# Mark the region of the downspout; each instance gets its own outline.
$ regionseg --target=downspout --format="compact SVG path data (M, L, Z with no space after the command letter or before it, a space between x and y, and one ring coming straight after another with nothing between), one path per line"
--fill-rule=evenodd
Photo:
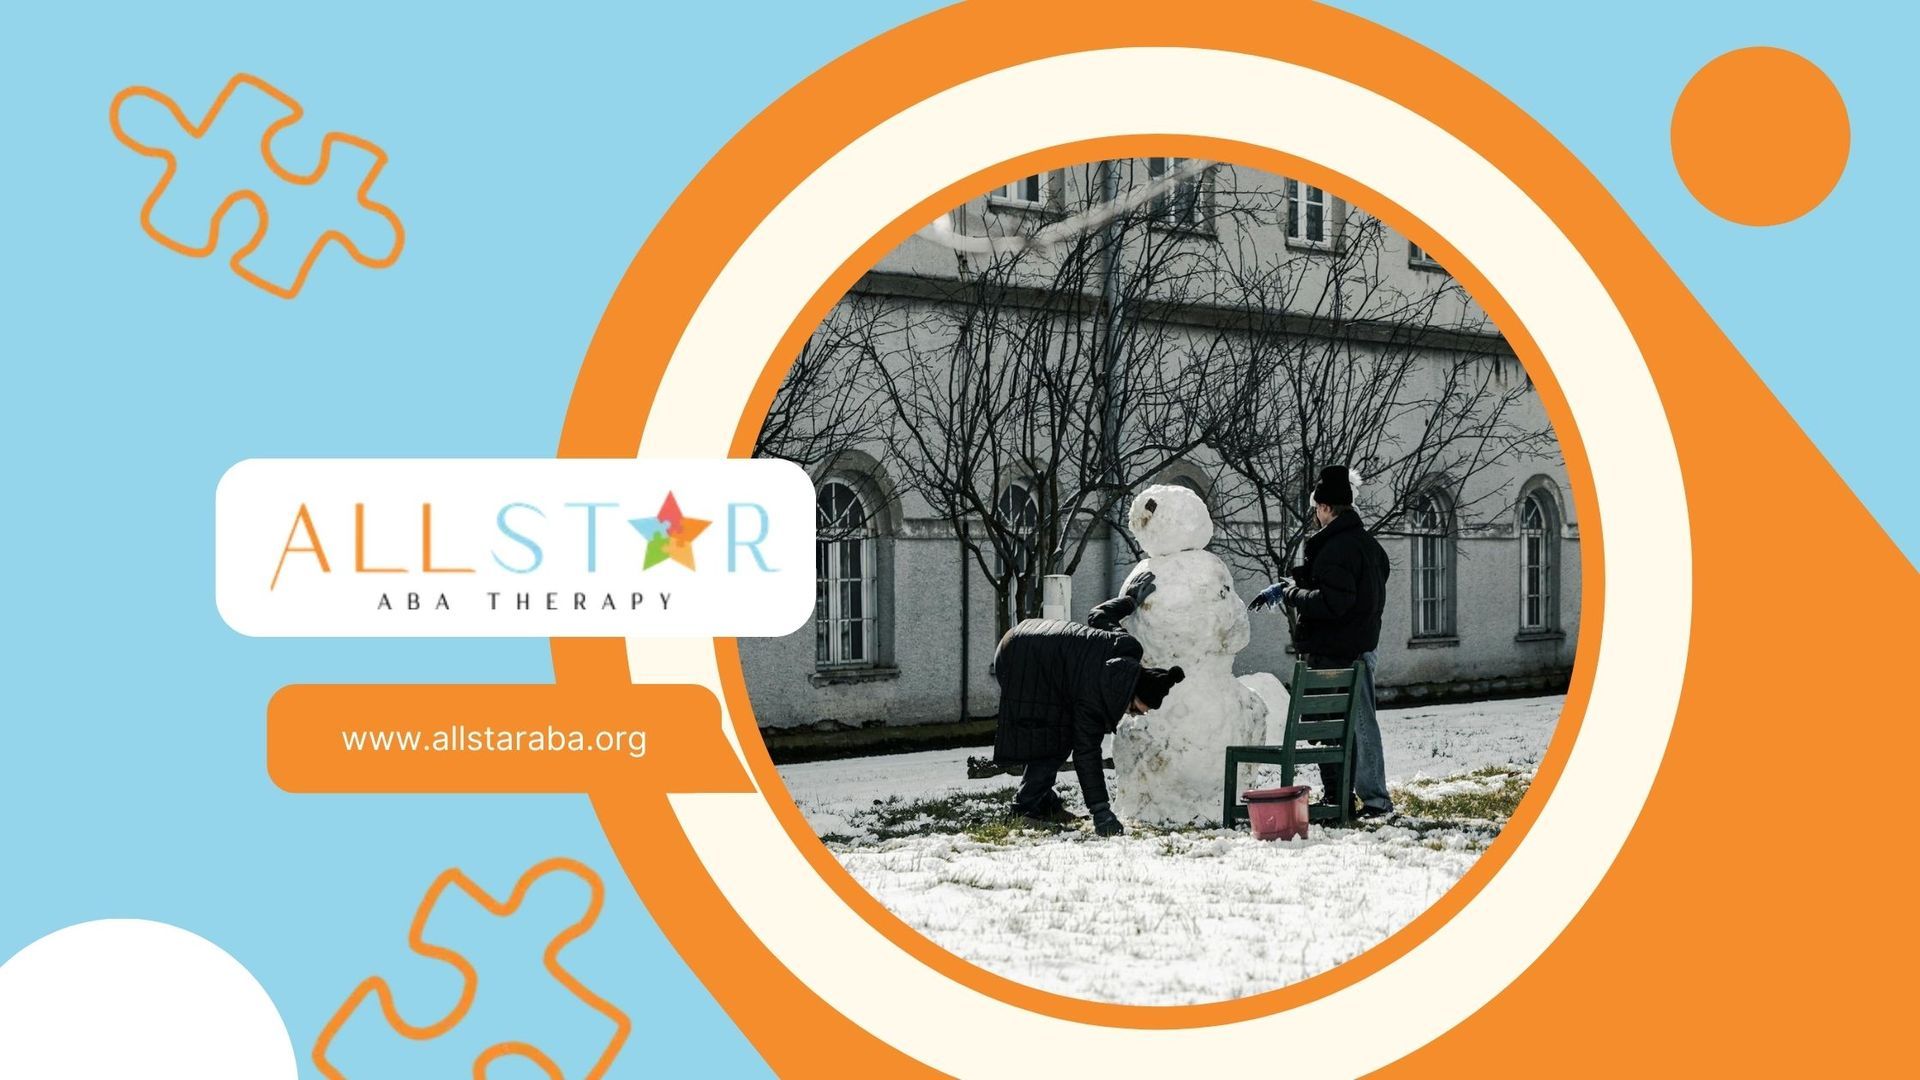
M1114 391L1114 381L1118 365L1117 333L1118 329L1118 215L1103 225L1104 258L1102 276L1102 304L1106 321L1103 349L1103 371L1105 396L1102 413L1102 445L1106 460L1106 480L1110 493L1118 484L1117 461L1118 435ZM1120 543L1117 532L1110 524L1107 542L1106 597L1119 595L1122 582L1120 567ZM1110 206L1118 197L1118 161L1109 160L1102 162L1102 203Z
M961 721L970 720L970 576L968 572L967 549L968 522L963 518L958 524L958 557L960 576L960 640L959 644L960 666L960 681L959 694Z

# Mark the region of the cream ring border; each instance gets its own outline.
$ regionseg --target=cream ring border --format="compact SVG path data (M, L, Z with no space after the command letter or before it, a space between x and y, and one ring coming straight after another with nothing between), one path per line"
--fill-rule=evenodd
M1282 1013L1199 1029L1142 1030L1083 1024L1028 1011L963 986L914 959L843 903L794 847L762 795L675 795L673 809L719 888L769 949L829 1004L880 1039L935 1068L959 1076L1002 1075L1010 1059L1033 1073L1098 1066L1119 1075L1186 1075L1196 1068L1276 1059L1298 1076L1362 1074L1428 1043L1493 998L1549 946L1600 882L1638 815L1663 754L1678 703L1690 632L1691 567L1687 507L1673 438L1651 377L1622 317L1578 251L1526 194L1466 145L1397 103L1321 72L1258 56L1185 48L1130 48L1068 54L1016 66L958 85L897 114L848 145L793 190L741 245L700 304L665 372L639 448L641 457L724 456L764 363L817 288L869 238L954 179L1046 147L1111 136L1177 132L1267 146L1322 164L1378 191L1449 239L1522 318L1562 386L1587 452L1605 528L1605 628L1586 717L1563 773L1534 826L1497 875L1454 917L1402 957L1352 986ZM635 681L690 679L720 690L711 642L628 642Z

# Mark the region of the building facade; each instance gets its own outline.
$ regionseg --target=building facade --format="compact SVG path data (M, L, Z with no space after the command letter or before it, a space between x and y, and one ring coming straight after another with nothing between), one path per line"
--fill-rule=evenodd
M1293 337L1357 343L1311 353L1318 365L1347 355L1377 371L1384 353L1409 358L1395 375L1432 401L1465 370L1510 411L1501 423L1550 432L1542 405L1507 342L1436 261L1382 222L1309 185L1226 166L1204 169L1178 159L1147 159L1029 176L973 200L885 257L842 302L938 314L983 259L977 239L1073 229L1077 211L1129 198L1150 222L1141 242L1177 244L1203 261L1216 249L1264 252L1262 266L1286 266L1290 285L1267 319L1247 323L1246 286L1221 288L1217 266L1204 262L1205 288L1132 301L1157 339L1152 364L1203 365L1243 344L1284 348ZM740 650L757 720L766 730L832 730L942 723L994 715L997 690L989 665L1002 627L1024 612L994 588L1005 559L976 555L962 539L969 520L924 490L924 469L902 468L898 440L864 429L814 462L820 528L815 622L786 638L742 640ZM1563 460L1552 438L1521 443L1500 458L1407 486L1378 534L1393 564L1379 655L1378 684L1384 701L1551 691L1565 687L1576 647L1581 595L1580 533ZM1235 470L1203 444L1182 452L1129 485L1184 483L1216 510L1216 550L1252 553L1264 527ZM1134 562L1133 549L1103 520L1065 526L1079 554L1068 576L1075 616L1110 594ZM1041 479L1005 464L980 482L1002 522L1044 517ZM972 318L878 324L863 351L886 352L914 332L916 355L944 356ZM1291 670L1283 616L1258 613L1236 673ZM1228 557L1242 600L1269 584L1272 568L1251 557ZM1105 279L1086 278L1068 286L1088 307L1062 318L1099 320ZM1410 411L1384 439L1395 448L1419 437L1420 416ZM1392 297L1373 314L1365 297L1340 297L1340 289ZM1271 213L1234 213L1257 203Z

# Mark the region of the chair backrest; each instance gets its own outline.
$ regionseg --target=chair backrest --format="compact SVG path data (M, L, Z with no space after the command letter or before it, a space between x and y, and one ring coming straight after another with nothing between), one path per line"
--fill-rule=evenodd
M1357 667L1337 669L1316 669L1308 667L1304 661L1297 661L1293 674L1285 737L1289 746L1303 740L1338 741L1346 737L1359 670Z
M1247 808L1239 804L1240 768L1257 762L1282 766L1282 785L1294 785L1297 764L1340 765L1345 791L1331 800L1332 805L1317 805L1308 811L1313 821L1333 821L1343 826L1351 824L1353 772L1351 743L1347 738L1358 696L1360 668L1316 669L1298 661L1294 669L1284 735L1279 746L1230 746L1226 748L1221 821L1228 826L1249 816Z

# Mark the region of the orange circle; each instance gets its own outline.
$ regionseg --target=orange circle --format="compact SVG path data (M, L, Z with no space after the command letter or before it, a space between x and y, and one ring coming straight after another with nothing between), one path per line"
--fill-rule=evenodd
M1674 164L1684 184L1703 206L1727 220L1746 225L1775 225L1796 219L1819 205L1833 189L1845 168L1850 148L1850 127L1845 104L1835 85L1819 67L1795 53L1776 48L1754 47L1727 52L1705 65L1684 87L1673 112L1670 136Z

